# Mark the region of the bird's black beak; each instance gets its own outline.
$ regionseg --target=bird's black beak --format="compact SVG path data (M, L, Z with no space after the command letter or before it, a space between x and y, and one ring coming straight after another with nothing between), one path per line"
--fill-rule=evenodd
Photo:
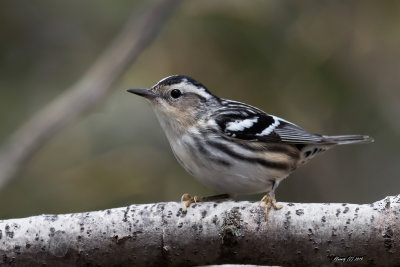
M138 89L134 88L136 89L128 89L127 91L134 94L144 97L148 99L151 99L156 97L156 95L154 93L147 89Z

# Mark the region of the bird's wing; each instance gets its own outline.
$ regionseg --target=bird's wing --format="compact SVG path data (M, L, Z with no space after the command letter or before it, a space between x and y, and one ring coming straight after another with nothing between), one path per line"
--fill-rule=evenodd
M324 139L321 135L311 134L307 132L300 127L292 123L280 118L266 113L254 107L238 102L223 100L229 104L218 112L214 119L221 131L227 136L243 140L249 140L265 142L279 142L291 144L317 144L325 143Z

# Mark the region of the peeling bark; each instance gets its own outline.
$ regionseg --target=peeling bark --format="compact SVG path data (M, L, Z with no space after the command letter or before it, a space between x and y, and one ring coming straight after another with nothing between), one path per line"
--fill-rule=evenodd
M231 201L216 203L212 202L192 204L186 213L182 213L182 203L173 202L137 205L101 211L59 215L42 215L33 217L0 221L0 263L7 265L55 265L59 266L84 265L173 266L184 266L232 263L239 264L282 265L286 266L301 265L324 266L336 262L346 261L358 265L394 266L400 264L399 236L400 194L371 204L329 204L279 203L284 205L283 209L270 211L269 222L265 222L264 209L256 203Z

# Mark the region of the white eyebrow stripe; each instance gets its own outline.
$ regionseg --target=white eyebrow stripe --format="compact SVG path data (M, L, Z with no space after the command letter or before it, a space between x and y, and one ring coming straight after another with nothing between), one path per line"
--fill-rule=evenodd
M226 128L226 130L233 131L242 131L246 128L250 128L258 121L258 117L253 117L255 118L240 120L236 120L233 122L231 122L227 123Z
M208 100L209 99L213 96L203 87L198 87L191 83L189 81L187 78L182 78L181 82L173 85L174 87L175 85L177 89L181 89L181 90L197 94ZM177 75L172 75L167 77L166 77L159 81L155 86L157 86L164 81L172 77L176 76Z
M211 95L207 92L206 92L204 88L199 87L195 87L197 88L197 90L193 92L196 93L200 95L206 99L210 99L211 97Z
M201 96L206 99L210 99L212 97L210 93L209 93L202 87L198 87L188 82L187 79L185 79L180 83L175 86L178 88L184 89L182 90L188 92L189 92L200 95Z

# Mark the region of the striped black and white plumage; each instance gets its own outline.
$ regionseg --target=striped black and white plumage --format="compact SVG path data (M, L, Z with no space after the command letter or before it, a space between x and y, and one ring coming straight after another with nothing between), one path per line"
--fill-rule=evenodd
M372 138L361 135L328 136L308 133L300 127L283 119L266 113L261 110L246 104L217 97L207 90L202 84L187 76L175 75L161 80L149 90L143 89L131 89L127 91L146 97L149 100L168 139L175 155L180 164L192 175L201 182L219 192L226 193L233 195L269 192L273 193L279 183L300 165L305 163L316 155L336 145L371 142Z

